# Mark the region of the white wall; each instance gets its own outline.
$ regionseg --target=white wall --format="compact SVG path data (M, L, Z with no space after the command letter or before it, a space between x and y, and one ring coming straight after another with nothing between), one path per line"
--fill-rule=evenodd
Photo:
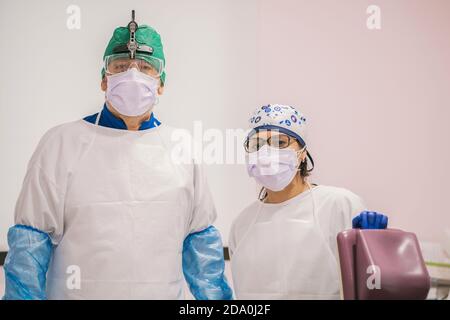
M450 2L444 0L352 1L247 0L135 1L131 5L123 1L23 1L2 0L0 4L0 40L0 61L4 62L0 75L0 144L2 151L0 170L0 246L6 247L6 230L13 222L13 212L28 160L39 139L48 128L95 112L102 106L103 96L99 88L102 53L114 28L129 22L129 10L136 9L138 22L150 24L162 33L167 59L167 79L166 92L155 112L162 121L173 126L192 129L194 120L202 120L203 128L244 128L250 113L257 105L273 102L290 104L300 107L310 119L311 149L318 166L312 181L350 188L363 197L371 208L385 212L390 216L392 226L416 232L424 240L440 240L444 226L450 227L450 218L445 200L449 191L450 129L448 125L450 97ZM241 165L213 165L208 167L209 179L219 213L217 224L226 239L232 219L255 195L256 189ZM366 28L366 7L374 2L382 9L382 30L370 31ZM76 3L81 9L81 30L66 29L66 7Z
M311 151L317 161L316 182L347 187L362 196L369 207L389 214L391 226L415 232L421 240L444 241L444 227L450 228L450 212L446 201L450 192L450 125L450 1L444 0L423 1L419 0L334 1L262 0L260 4L259 34L260 60L259 70L265 70L259 77L259 101L282 101L303 107L310 120ZM366 8L375 3L381 10L381 30L371 30L366 27ZM279 63L264 64L275 57Z
M169 125L193 130L193 121L202 120L203 129L214 128L219 129L245 127L249 112L256 106L256 32L257 20L256 0L210 1L206 0L186 1L135 1L131 5L123 1L0 1L0 38L9 41L0 43L0 60L5 62L0 73L0 145L3 149L0 168L0 249L6 246L6 231L13 222L14 207L30 156L43 133L52 126L77 119L95 112L102 107L103 95L100 89L100 74L103 52L116 26L125 25L129 22L131 9L135 9L137 22L153 25L162 35L167 62L167 80L165 92L154 112L158 118ZM213 191L219 214L217 225L222 231L225 242L228 237L228 230L232 219L246 204L253 195L253 186L246 177L243 166L231 166L210 165L208 169L210 185ZM78 5L81 10L81 30L68 30L66 26L66 8L72 4ZM10 26L16 26L12 37Z

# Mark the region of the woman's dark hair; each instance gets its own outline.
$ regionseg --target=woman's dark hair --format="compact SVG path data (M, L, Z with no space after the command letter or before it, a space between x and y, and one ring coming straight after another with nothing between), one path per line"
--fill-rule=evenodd
M303 179L309 176L311 172L314 168L314 162L311 156L307 150L306 149L306 153L307 157L300 163L299 168L300 169L299 172L301 178ZM300 147L300 150L304 148L306 146L305 145L301 143L296 139L296 141ZM308 167L308 158L311 163L311 167L309 170Z
M311 170L312 172L312 167L309 171L308 168L308 160L306 157L305 160L300 163L299 168L299 173L302 178L304 178L310 175Z

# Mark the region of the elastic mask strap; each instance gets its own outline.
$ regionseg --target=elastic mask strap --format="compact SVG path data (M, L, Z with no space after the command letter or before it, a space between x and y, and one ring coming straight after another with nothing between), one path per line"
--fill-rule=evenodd
M314 161L309 152L307 150L306 153L307 151L307 156L311 163L311 166L313 166L309 169L307 169L307 172L311 172L314 168Z
M308 187L312 203L313 217L314 221L319 227L320 230L320 224L317 211L315 199L313 192L313 188L309 182L306 182ZM321 231L322 237L325 239L323 235Z
M96 126L100 125L99 124L100 119L102 111L102 110L100 110L97 115L95 123Z

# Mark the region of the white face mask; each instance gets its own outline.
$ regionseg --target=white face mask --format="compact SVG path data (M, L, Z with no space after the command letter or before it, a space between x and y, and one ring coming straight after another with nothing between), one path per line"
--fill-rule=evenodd
M256 180L260 184L272 191L281 191L291 182L297 173L299 164L298 155L299 152L303 152L305 148L299 151L288 148L282 149L275 148L265 145L256 152L248 153L246 158L248 174Z
M125 72L107 76L107 85L106 98L119 113L126 116L139 116L152 109L155 104L157 96L157 91L159 84L159 80L143 73L139 71L135 68L131 68Z

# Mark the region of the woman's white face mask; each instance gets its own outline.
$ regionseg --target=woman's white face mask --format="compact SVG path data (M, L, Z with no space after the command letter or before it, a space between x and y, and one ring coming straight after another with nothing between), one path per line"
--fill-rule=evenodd
M306 149L304 148L298 151L288 148L280 149L267 146L269 145L265 145L258 150L258 151L246 154L247 169L249 176L254 178L260 184L272 191L280 191L287 187L291 181L292 181L299 169L299 155Z

